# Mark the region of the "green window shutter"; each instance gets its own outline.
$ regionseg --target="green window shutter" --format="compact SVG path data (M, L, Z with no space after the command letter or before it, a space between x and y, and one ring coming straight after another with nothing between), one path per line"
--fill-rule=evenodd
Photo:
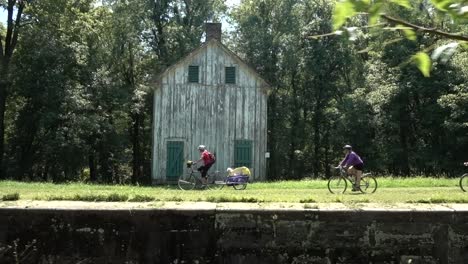
M236 68L234 67L225 67L225 83L228 84L236 84Z
M177 180L179 176L181 176L183 172L184 160L184 143L179 141L168 141L167 144L167 151L166 172L166 176L167 180L172 181Z
M189 66L189 68L188 79L189 83L199 83L199 66Z
M249 168L252 168L252 141L248 140L236 140L235 143L235 154L234 152L235 161L234 159L235 167L238 167L245 166Z

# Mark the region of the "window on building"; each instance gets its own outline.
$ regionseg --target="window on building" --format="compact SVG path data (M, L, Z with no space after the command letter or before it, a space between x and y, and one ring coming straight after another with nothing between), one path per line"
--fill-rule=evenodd
M234 67L225 67L225 83L228 84L236 84L236 68Z
M234 159L235 167L238 167L245 166L249 168L252 168L252 141L250 140L236 140L235 143L235 148Z
M188 81L190 83L199 83L199 66L189 66Z

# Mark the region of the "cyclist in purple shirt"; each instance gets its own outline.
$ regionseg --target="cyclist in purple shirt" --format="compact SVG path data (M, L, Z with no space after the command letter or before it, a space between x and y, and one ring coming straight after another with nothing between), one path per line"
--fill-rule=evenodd
M343 148L346 155L344 159L341 161L340 166L341 166L347 170L348 174L353 175L355 178L355 186L353 186L353 191L358 191L359 189L364 164L361 158L353 151L352 150L352 146L346 144Z

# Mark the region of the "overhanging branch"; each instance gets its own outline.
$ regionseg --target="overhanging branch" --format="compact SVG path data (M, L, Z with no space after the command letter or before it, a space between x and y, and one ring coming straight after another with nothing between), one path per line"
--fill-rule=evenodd
M339 30L333 32L316 35L312 35L306 36L306 38L313 39L317 39L323 37L339 35L342 35L343 33L343 31ZM356 27L353 28L355 28L364 29L376 27L382 27L386 25L385 23L379 23L379 24Z
M11 40L13 33L13 25L14 27L13 20L13 14L15 1L13 0L8 0L7 9L7 30L5 38L5 53L4 51L5 56L8 56L9 50L10 50Z
M442 36L446 38L457 40L466 41L468 41L468 36L464 36L459 34L455 34L442 31L432 28L427 28L413 24L403 20L389 16L385 14L381 14L381 17L387 20L388 21L408 27L413 29L417 31L424 32L431 34Z

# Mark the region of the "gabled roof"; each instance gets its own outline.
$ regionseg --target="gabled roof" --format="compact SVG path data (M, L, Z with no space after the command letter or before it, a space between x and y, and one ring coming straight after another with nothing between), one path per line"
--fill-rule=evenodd
M211 39L210 41L206 42L202 45L191 52L189 54L170 66L157 76L156 80L159 81L169 72L182 64L186 61L192 58L197 55L201 52L211 44L217 45L219 47L228 54L236 61L242 66L244 67L260 80L263 84L264 88L268 90L271 86L265 79L258 74L256 70L245 62L237 55L226 47L226 46L216 39Z

